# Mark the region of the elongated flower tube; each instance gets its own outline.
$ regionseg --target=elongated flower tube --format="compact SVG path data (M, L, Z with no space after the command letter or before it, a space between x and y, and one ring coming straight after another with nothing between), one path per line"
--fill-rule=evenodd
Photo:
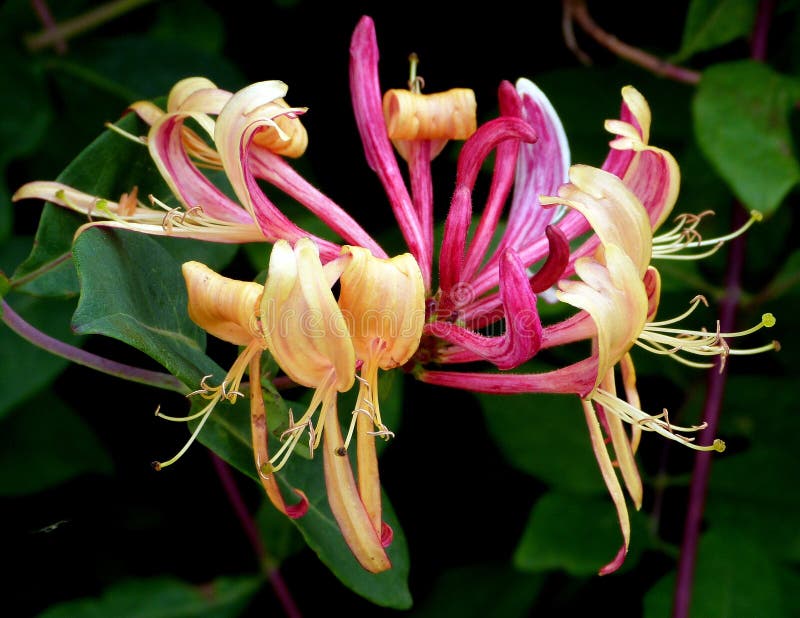
M391 565L383 549L380 531L375 528L361 498L347 457L337 411L337 393L349 390L353 385L356 356L346 321L329 287L340 276L347 259L333 262L324 270L315 244L307 239L300 239L293 250L286 241L278 241L273 248L260 309L260 319L264 339L274 358L291 379L302 385L316 389L308 409L295 425L287 430L290 435L287 445L295 445L303 429L308 427L312 449L317 447L324 433L323 453L326 484L330 506L345 539L361 565L369 571L378 572L388 569ZM311 418L318 407L320 412L315 431ZM274 466L280 468L283 459Z
M366 249L359 247L344 247L342 252L351 258L340 279L341 288L339 304L350 332L357 359L361 362L358 399L345 444L346 449L355 428L357 436L357 452L359 492L376 530L384 537L387 532L381 518L381 491L378 475L375 436L387 439L394 434L384 424L381 418L378 385L378 369L389 370L404 365L418 349L425 318L424 284L419 266L409 253L387 259L376 258Z

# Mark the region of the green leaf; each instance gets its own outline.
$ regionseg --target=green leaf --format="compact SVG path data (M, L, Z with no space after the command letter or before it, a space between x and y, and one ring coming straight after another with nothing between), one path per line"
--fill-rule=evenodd
M800 468L800 457L793 442L786 437L800 433L800 420L796 412L796 394L783 380L761 376L731 376L727 385L720 434L724 436L734 434L750 438L750 447L736 451L737 442L732 441L733 447L716 459L709 486L710 498L706 508L706 515L712 526L735 527L759 542L760 546L775 559L800 561L800 535L796 523L800 517L800 500L793 475L788 472ZM765 406L765 393L769 393L769 404Z
M766 616L777 618L785 616L776 566L768 557L757 541L735 527L714 527L704 534L699 543L692 596L691 615L701 617L726 618L739 618L745 616ZM662 618L671 614L675 582L674 572L662 578L644 597L644 618Z
M110 474L112 470L112 461L90 427L77 415L57 398L49 393L44 393L22 403L3 421L0 427L6 446L0 450L0 494L5 496L27 494L47 489L86 473Z
M785 196L800 179L800 169L794 151L788 120L788 116L800 92L797 82L775 72L765 65L751 61L716 64L704 72L693 105L695 133L700 147L719 173L728 183L737 197L749 208L760 210L766 214L778 207Z
M674 61L680 62L697 53L718 47L750 33L756 14L757 0L692 0L687 15L681 47Z
M447 570L435 581L432 593L418 608L411 612L411 618L433 618L443 616L457 616L461 618L483 618L487 616L494 618L523 618L530 615L530 609L539 593L544 581L543 577L515 571L507 565L477 565Z
M616 555L623 542L615 509L610 499L604 499L551 492L543 495L535 505L514 555L514 564L519 569L536 572L559 569L575 576L594 575ZM643 548L644 528L643 517L631 508L632 537L631 550L622 569L635 565Z
M483 409L489 431L511 465L537 477L556 487L582 493L605 493L605 488L594 457L579 400L575 397L542 394L497 396L478 394L478 399Z
M241 615L262 584L261 577L254 576L221 577L208 584L196 586L171 577L157 577L146 579L132 579L118 583L106 589L101 597L83 598L56 605L39 614L38 618L96 618L100 616L113 616L117 618L182 618L197 617L234 618Z
M740 454L721 456L715 463L709 487L711 497L706 508L706 516L713 526L725 526L752 537L766 553L779 558L800 561L800 531L796 525L800 517L800 497L793 471L800 469L800 459L793 444L774 446L757 442L747 451ZM794 435L784 425L784 434Z
M205 333L190 320L187 311L188 297L179 264L152 238L132 232L105 230L94 228L88 230L77 239L74 249L74 258L82 286L81 297L73 319L73 327L79 334L102 334L125 342L155 359L171 373L193 388L208 374L225 375L204 353Z

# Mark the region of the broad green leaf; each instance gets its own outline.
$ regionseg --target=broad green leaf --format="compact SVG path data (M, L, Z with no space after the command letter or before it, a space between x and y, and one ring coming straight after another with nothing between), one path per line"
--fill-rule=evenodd
M443 616L457 616L461 618L523 618L531 615L530 610L544 583L544 577L516 571L506 565L478 565L447 570L437 580L429 597L409 614L411 618L431 618Z
M695 568L691 608L691 616L715 618L739 618L745 616L761 616L773 618L789 617L784 611L776 566L762 549L758 541L735 527L712 527L700 540ZM671 614L675 582L674 572L662 578L644 596L644 618L665 618Z
M44 393L25 401L3 420L0 427L6 446L0 450L0 494L8 496L28 494L49 488L86 473L111 474L112 463L104 448L89 426L75 413L52 394Z
M4 324L0 324L0 384L8 385L0 390L0 417L54 380L57 375L67 367L68 361L36 346L24 339ZM74 301L58 299L40 299L12 293L4 298L12 310L27 322L48 335L77 346L83 341L83 337L77 337L70 331L69 320L75 306Z
M770 445L754 441L754 445L743 453L720 457L715 463L709 486L710 497L706 509L706 515L712 526L725 526L748 535L768 554L779 558L800 561L800 532L796 524L800 517L800 496L794 471L800 468L800 458L792 444ZM793 407L786 410L787 415L797 408ZM788 431L784 425L784 436Z
M68 212L61 208L48 203L43 209L32 250L29 256L19 266L14 273L11 284L21 291L38 296L51 297L75 297L79 291L79 284L71 256L72 239L76 230L85 220L75 213ZM18 207L27 207L26 203Z
M778 207L785 196L800 178L800 173L788 122L788 116L800 92L797 82L779 74L763 64L749 61L716 64L704 72L693 105L694 126L698 143L718 172L729 184L736 195L747 207L769 213Z
M96 618L102 616L121 618L184 618L195 617L234 618L241 615L264 582L259 576L221 577L200 587L171 577L156 577L145 579L134 579L123 581L107 588L100 597L83 598L55 605L40 614L37 618Z
M760 546L774 558L800 561L800 535L796 523L800 517L800 501L794 476L790 472L800 467L800 459L794 444L787 437L800 433L800 419L796 413L796 394L783 380L761 376L731 376L726 387L721 429L722 435L739 435L749 438L749 447L736 450L736 442L731 440L733 447L716 459L709 486L710 498L706 508L706 514L711 525L735 527L759 542Z
M615 508L609 498L605 499L551 492L543 495L535 504L514 556L514 563L517 568L527 571L563 570L574 576L594 575L616 555L622 543L622 539ZM636 564L645 543L643 517L631 508L632 538L630 551L622 568L628 568Z
M205 333L191 321L186 310L188 298L179 264L152 238L131 232L94 229L88 230L77 239L74 249L74 258L82 286L81 297L73 319L74 330L81 334L102 334L123 341L145 353L162 365L171 373L193 388L208 374L224 375L205 354Z
M772 299L779 298L784 294L798 295L798 285L800 282L800 250L795 250L782 264L767 288L769 297Z
M525 395L478 395L490 433L511 465L537 477L556 487L583 493L604 493L605 488L594 458L580 403L577 397L539 394Z
M675 59L676 62L680 62L699 52L710 50L749 34L756 15L758 0L692 0L688 10L681 47Z

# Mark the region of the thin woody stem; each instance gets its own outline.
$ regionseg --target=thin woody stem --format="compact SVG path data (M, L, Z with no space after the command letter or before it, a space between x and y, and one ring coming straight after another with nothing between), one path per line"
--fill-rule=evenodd
M229 466L213 452L209 450L215 470L222 484L228 498L266 576L281 604L288 618L301 618L302 614L296 604L278 568L269 566L273 561L269 557L254 520L245 504Z
M44 0L31 0L31 4L42 24L46 33L51 33L52 43L59 55L64 55L67 51L67 46L65 41L57 29L58 27L46 1Z
M681 82L693 85L699 83L701 75L699 72L672 64L643 50L625 43L601 28L594 20L590 14L586 5L586 0L562 0L564 11L563 25L565 41L569 47L583 63L587 64L591 61L584 52L578 48L571 25L575 23L598 43L621 58L646 69L658 75Z
M696 457L689 493L689 498L680 555L678 563L672 618L688 618L690 612L694 573L712 460L711 453L699 452ZM741 280L746 254L746 235L735 238L730 244L726 275L726 293L720 305L720 329L732 330L741 298ZM699 440L715 437L717 429L727 376L727 371L710 371L703 419L707 425ZM770 22L775 8L775 0L761 0L751 40L751 57L762 62L766 56L767 41ZM732 230L743 224L747 216L745 209L737 203L733 212Z
M20 316L3 299L2 304L2 322L23 338L38 347L72 362L116 377L166 390L187 394L190 389L179 380L172 375L123 364L91 353L61 341L50 336L37 329Z
M99 6L78 16L47 27L44 31L31 35L26 36L24 40L26 47L31 51L37 51L52 45L64 45L66 40L95 28L153 0L115 0Z

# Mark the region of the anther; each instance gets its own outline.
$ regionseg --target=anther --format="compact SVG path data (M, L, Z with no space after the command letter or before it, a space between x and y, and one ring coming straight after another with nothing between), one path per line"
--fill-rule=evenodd
M346 450L344 447L340 447L336 449L335 450L335 454L338 456L345 456L347 451Z

